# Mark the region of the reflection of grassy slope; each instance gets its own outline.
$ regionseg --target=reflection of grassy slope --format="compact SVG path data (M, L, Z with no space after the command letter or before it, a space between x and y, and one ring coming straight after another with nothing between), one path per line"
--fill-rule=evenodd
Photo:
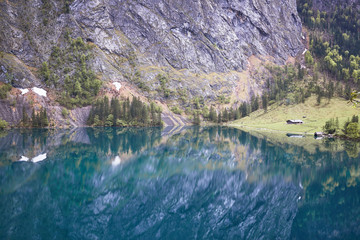
M266 114L263 110L259 110L246 117L231 123L232 126L241 126L274 130L292 133L308 133L312 134L316 131L322 131L322 127L328 119L339 117L340 126L341 128L346 120L353 115L360 115L360 110L355 108L349 103L342 99L335 98L328 102L325 98L320 105L316 105L316 97L311 97L303 104L285 106L285 105L280 106L277 104L270 106ZM289 119L302 119L305 123L301 125L287 125L285 121ZM302 117L306 115L306 119Z
M308 136L301 138L291 138L286 136L286 133L282 132L274 131L262 131L258 129L250 129L242 128L242 130L247 131L251 134L261 139L264 137L267 141L276 145L280 145L289 144L289 147L284 149L290 153L292 150L291 146L301 147L305 148L303 149L311 154L315 154L317 150L323 152L331 150L332 151L339 152L344 150L343 146L342 141L338 140L332 142L327 139L321 140L315 140L312 136ZM324 144L324 141L327 141L328 144Z

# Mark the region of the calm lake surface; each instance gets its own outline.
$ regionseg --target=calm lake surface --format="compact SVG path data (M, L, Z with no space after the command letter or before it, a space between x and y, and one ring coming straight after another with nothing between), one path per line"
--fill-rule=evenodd
M219 127L195 128L80 128L73 130L14 130L0 137L0 239L360 239L360 160L357 143L290 137L278 138L247 133L233 128Z

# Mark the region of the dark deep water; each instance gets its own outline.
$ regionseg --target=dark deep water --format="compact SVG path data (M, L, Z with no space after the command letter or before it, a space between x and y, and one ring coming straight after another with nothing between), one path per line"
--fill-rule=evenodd
M84 128L54 131L40 130L15 130L0 138L0 239L360 239L360 173L358 144L324 140L320 140L323 148L318 147L312 151L302 146L289 143L278 144L236 129L221 127L172 129L144 128Z

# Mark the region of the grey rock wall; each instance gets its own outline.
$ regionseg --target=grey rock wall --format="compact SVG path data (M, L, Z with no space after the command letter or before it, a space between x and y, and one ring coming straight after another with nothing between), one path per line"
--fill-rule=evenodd
M242 71L246 66L248 57L252 55L272 56L279 63L283 62L290 56L294 56L304 49L301 40L301 22L297 13L295 0L268 1L262 0L217 0L213 1L205 0L172 0L168 1L152 0L137 0L133 1L107 0L85 1L77 0L72 3L69 14L64 13L61 1L51 1L51 7L48 14L43 13L42 1L31 1L1 2L0 21L1 51L12 54L30 66L39 67L40 63L48 58L52 47L61 44L61 36L66 31L93 42L103 51L108 54L124 55L129 44L141 52L140 62L154 65L171 66L177 69L185 68L209 72L225 72L231 70Z

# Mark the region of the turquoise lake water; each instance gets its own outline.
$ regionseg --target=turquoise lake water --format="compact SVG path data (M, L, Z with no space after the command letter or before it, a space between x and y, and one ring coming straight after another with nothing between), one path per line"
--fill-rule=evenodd
M318 140L318 145L303 145L304 139L294 139L281 143L270 138L250 134L233 128L220 127L192 128L80 128L73 130L14 130L0 136L0 239L360 239L360 157L358 151L359 144L329 140Z

